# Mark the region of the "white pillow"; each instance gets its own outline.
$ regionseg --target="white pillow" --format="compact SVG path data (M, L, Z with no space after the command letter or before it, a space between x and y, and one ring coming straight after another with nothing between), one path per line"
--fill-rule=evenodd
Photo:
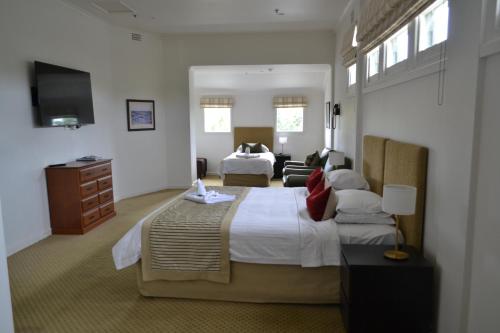
M266 153L270 151L268 147L266 145L262 144L261 144L263 152ZM242 151L242 145L239 145L236 151L237 153L241 153ZM253 146L257 143L248 143L248 145Z
M329 172L327 178L333 188L337 190L357 189L360 190L369 190L370 188L368 183L365 178L356 172L352 170L346 169L340 169L338 170L334 170Z
M383 198L377 194L373 192L362 190L341 190L336 192L337 198L337 212L345 213L350 214L376 214L382 212L382 208L381 203Z
M335 216L334 221L340 224L375 224L394 225L395 223L393 219L388 213L382 212L381 213L371 214L355 214L339 213Z

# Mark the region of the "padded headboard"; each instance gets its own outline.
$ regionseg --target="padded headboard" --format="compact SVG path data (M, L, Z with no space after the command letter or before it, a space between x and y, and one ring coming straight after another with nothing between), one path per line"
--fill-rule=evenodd
M271 152L273 151L274 137L274 131L273 127L234 127L234 152L242 142L251 143L257 143L259 142L267 146Z
M406 244L411 245L420 250L422 249L424 218L427 171L428 149L424 147L391 140L387 140L385 149L384 184L397 184L413 186L417 188L417 195L415 215L409 216L400 216L400 227L403 232Z
M370 186L370 190L382 196L384 180L384 175L385 153L387 138L368 135L365 135L363 141L363 174Z

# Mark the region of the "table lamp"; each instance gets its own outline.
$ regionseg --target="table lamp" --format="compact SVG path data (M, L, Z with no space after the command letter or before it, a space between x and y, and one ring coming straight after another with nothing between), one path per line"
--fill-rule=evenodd
M395 248L384 252L384 257L394 260L404 260L409 258L409 254L399 249L399 215L413 215L415 212L417 190L414 186L398 185L384 185L383 189L382 210L387 213L395 215L396 226Z
M334 152L333 150L329 152L329 162L332 166L337 167L335 166L340 166L345 164L345 155L343 152L335 151Z
M282 149L281 154L283 154L283 145L287 143L287 137L285 136L280 136L279 138L279 142L282 146Z

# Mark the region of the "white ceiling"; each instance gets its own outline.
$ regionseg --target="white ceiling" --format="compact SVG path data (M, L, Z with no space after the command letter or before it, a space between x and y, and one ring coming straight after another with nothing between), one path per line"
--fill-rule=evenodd
M327 73L330 69L329 65L257 65L253 66L200 66L192 67L191 70L194 80L193 85L195 89L243 90L250 91L277 89L300 88L309 88L323 90Z
M93 14L119 26L159 33L205 33L238 32L289 31L316 30L333 30L349 0L120 0L62 0L68 3ZM98 2L114 6L120 2L133 10L135 13L108 13L98 8L93 4ZM278 8L285 15L275 15L274 10Z

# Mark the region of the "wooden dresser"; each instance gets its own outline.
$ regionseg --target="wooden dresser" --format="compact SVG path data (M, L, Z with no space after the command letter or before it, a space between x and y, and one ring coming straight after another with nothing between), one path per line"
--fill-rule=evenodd
M46 173L52 234L83 234L116 215L114 207L113 192L112 170L110 158L91 162L70 162L63 166L45 168Z

